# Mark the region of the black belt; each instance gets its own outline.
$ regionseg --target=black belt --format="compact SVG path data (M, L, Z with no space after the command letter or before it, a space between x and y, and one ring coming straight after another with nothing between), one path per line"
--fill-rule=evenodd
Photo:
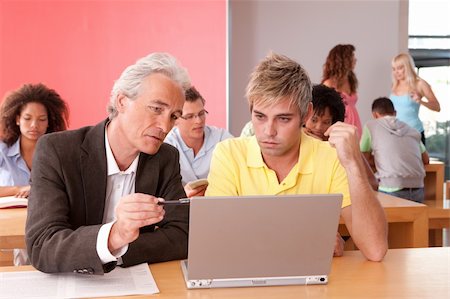
M398 191L415 191L423 188L404 188Z

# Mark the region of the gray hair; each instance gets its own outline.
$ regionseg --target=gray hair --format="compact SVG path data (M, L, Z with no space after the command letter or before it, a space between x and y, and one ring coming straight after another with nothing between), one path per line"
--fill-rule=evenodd
M118 113L116 106L116 102L119 94L122 94L134 101L139 94L141 85L145 78L154 73L160 73L165 75L180 86L184 93L190 86L190 80L186 69L179 65L175 57L167 53L153 53L140 59L134 64L126 68L115 82L112 89L109 103L107 109L109 115L109 119L113 119Z
M308 110L308 105L312 98L312 85L309 77L306 71L300 64L286 56L271 52L256 66L250 77L246 90L246 94L251 111L253 108L254 104L273 105L284 99L289 99L291 105L298 107L301 117L305 116Z

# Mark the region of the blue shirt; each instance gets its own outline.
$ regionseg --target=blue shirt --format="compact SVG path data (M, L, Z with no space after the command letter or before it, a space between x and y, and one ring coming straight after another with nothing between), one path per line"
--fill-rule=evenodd
M419 117L419 111L420 105L412 99L410 95L408 94L397 96L399 95L390 94L390 98L393 103L394 107L396 111L396 118L404 122L413 128L420 132L424 131L423 125Z
M165 139L165 142L172 145L178 149L180 156L180 171L182 178L182 182L183 186L187 183L194 180L205 178L207 178L208 175L213 151L217 143L223 140L234 137L230 133L223 129L212 126L205 126L204 131L204 142L201 148L195 157L193 149L188 147L183 140L177 127L174 127L168 134Z
M0 141L0 186L25 186L30 184L30 171L27 166L20 153L20 137L13 145L9 147L4 143Z

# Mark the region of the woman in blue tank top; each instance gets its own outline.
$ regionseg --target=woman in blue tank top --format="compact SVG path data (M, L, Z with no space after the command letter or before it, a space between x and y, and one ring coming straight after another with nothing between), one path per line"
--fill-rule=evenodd
M406 123L420 132L422 136L422 142L425 144L424 128L418 115L421 104L431 110L439 112L440 110L440 105L429 84L415 73L415 66L411 56L405 53L401 53L392 59L392 81L393 83L390 98L394 105L398 119Z

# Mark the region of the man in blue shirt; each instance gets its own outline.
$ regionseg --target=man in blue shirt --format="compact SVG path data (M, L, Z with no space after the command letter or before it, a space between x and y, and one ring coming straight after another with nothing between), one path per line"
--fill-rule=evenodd
M187 196L203 196L207 185L202 185L196 188L191 188L187 183L200 179L206 179L208 175L213 151L217 143L225 139L234 137L230 133L223 129L206 125L206 117L208 113L205 109L205 100L195 88L196 87L192 87L186 91L186 100L183 107L183 115L176 121L176 125L166 137L165 142L171 144L179 150L180 156L180 165L183 185Z

